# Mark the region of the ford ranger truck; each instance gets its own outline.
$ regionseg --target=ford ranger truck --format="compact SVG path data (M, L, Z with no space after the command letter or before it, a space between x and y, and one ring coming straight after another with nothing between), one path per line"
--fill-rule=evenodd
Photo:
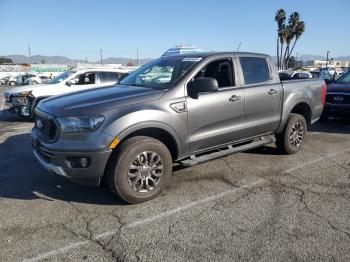
M270 57L264 54L223 52L225 53L201 53L164 57L152 61L135 71L119 82L118 88L112 87L79 92L46 99L40 102L35 111L35 125L31 133L31 141L35 158L50 172L83 184L97 186L104 176L115 194L128 203L137 203L149 200L158 195L165 186L172 173L173 163L177 162L185 166L191 166L233 153L250 149L274 142L281 153L295 154L303 147L308 127L320 118L325 100L326 88L324 81L320 79L281 81Z

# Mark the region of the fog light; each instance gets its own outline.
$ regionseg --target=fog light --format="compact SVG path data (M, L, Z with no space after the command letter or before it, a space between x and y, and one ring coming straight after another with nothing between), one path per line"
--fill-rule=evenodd
M85 168L86 167L89 165L89 162L87 158L85 157L83 157L78 160L78 161L81 167Z
M68 157L67 159L68 165L72 168L86 168L90 165L91 159L88 157Z

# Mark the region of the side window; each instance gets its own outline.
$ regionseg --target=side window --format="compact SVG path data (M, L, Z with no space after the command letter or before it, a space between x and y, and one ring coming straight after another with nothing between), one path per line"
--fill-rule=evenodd
M101 83L111 83L115 82L115 83L117 82L119 78L119 74L116 72L100 72L100 77Z
M269 67L266 59L265 58L245 57L241 57L240 60L241 66L243 71L244 79L246 85L253 84L262 83L270 80L271 78Z
M95 84L96 80L95 73L93 72L89 72L82 74L78 75L75 79L77 83L76 84L76 85L80 85Z
M233 65L231 59L221 59L209 63L200 70L195 77L195 78L202 77L210 77L215 78L218 82L219 88L225 87L234 86L233 67Z

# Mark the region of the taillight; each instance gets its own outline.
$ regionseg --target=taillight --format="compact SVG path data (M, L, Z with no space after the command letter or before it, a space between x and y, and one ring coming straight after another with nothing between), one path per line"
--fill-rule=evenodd
M322 105L324 105L326 100L327 86L327 84L324 84L322 87Z

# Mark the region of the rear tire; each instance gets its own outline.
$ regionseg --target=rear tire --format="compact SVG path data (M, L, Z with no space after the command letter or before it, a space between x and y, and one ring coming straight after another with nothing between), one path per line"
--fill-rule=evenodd
M284 154L294 154L300 151L305 139L307 132L307 124L305 118L299 114L291 113L288 118L282 133L276 135L276 145L279 151Z
M13 81L10 81L9 84L12 88L13 87L17 84Z
M131 204L144 202L154 198L161 193L172 173L172 157L167 147L158 140L149 137L141 136L137 136L129 139L122 143L112 155L107 167L107 176L108 184L112 191L119 197L126 202Z

